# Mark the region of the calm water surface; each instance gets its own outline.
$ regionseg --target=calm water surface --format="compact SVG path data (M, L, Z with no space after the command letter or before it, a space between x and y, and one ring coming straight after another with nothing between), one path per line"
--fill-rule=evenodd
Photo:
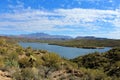
M38 49L47 50L50 52L54 52L58 54L63 57L70 58L68 59L74 58L78 56L84 55L89 53L96 52L96 51L101 53L104 52L105 52L111 49L112 48L105 47L107 48L101 49L86 49L80 48L66 47L54 45L49 45L46 43L33 43L23 42L18 43L23 47L25 48L30 46L31 47L34 49Z

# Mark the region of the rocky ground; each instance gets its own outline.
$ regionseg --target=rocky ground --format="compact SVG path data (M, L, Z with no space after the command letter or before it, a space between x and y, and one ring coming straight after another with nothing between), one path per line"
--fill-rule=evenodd
M5 72L0 70L0 80L12 80L12 79L9 73L6 71Z

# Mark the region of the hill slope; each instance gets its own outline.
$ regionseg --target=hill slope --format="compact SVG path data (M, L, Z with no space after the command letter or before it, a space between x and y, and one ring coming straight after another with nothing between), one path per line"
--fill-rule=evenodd
M111 50L107 52L102 54L96 53L91 54L79 57L72 60L68 60L64 58L62 58L58 55L57 54L48 52L44 50L35 50L29 47L27 48L23 48L9 38L2 38L0 36L0 71L5 72L10 75L6 75L11 79L18 80L120 80L120 58L120 48L116 48ZM7 78L6 76L5 78Z
M84 67L90 69L97 69L102 71L106 73L104 74L106 74L111 77L113 77L113 80L119 80L120 78L120 48L114 48L109 51L105 53L101 54L100 54L97 52L83 56L80 56L76 58L71 60L72 61L78 64L79 68ZM114 79L115 78L117 79Z
M116 40L108 39L103 40L89 39L74 39L72 40L62 41L58 41L50 43L48 44L55 45L66 46L71 47L84 48L97 48L110 47L120 47L120 40Z

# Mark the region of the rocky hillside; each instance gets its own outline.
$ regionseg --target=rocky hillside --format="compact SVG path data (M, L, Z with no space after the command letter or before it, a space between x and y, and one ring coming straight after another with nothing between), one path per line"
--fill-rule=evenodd
M44 50L35 50L30 47L29 47L25 49L20 46L15 42L10 39L4 37L0 37L0 69L1 73L0 77L1 77L0 79L5 80L38 80L55 80L72 79L76 79L76 80L82 76L84 74L78 70L77 69L77 64L74 63L62 58L58 55L54 53L50 53Z
M97 52L83 56L81 56L71 60L72 61L78 64L78 67L81 68L82 67L93 70L99 70L103 72L105 72L103 73L110 77L112 78L108 80L120 80L120 48L114 48L109 51L101 54Z
M12 39L4 37L0 37L0 79L5 80L120 80L120 57L120 50L119 48L115 49L113 49L103 54L95 53L79 57L72 60L68 60L64 58L62 58L58 55L54 53L51 53L47 51L43 50L35 50L30 47L26 48L23 48L20 46Z

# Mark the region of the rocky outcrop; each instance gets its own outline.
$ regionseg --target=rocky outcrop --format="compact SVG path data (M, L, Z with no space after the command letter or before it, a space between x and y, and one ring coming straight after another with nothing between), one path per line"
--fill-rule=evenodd
M12 80L12 79L9 73L5 71L5 72L0 70L0 80Z

